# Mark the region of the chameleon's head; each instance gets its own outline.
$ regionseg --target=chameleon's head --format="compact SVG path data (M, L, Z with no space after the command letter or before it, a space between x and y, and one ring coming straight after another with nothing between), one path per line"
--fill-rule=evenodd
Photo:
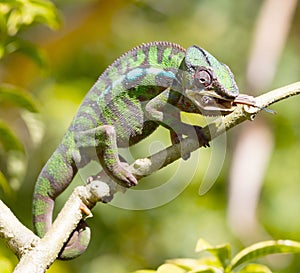
M198 106L204 115L225 115L231 113L235 108L234 99L239 95L239 91L231 71L225 64L221 63L214 57L210 54L197 46L192 46L187 49L184 63L186 70L183 79L184 93L192 102Z

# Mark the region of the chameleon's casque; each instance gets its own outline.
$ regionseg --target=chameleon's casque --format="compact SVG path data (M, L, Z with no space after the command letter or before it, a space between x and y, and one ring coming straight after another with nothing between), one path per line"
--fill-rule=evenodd
M234 110L234 101L239 92L230 69L204 50L196 46L192 46L185 50L179 45L167 42L152 42L135 47L120 57L106 69L85 97L73 121L58 147L42 170L37 180L34 192L33 209L34 226L38 235L43 237L51 225L54 201L59 194L71 183L79 168L84 166L92 160L99 160L105 172L115 181L121 185L128 187L138 184L136 178L120 162L118 154L118 147L125 147L135 144L149 135L160 125L170 129L172 143L178 143L183 135L202 138L201 127L183 123L180 119L180 111L209 115L226 115ZM90 231L82 221L79 227L59 257L67 260L81 254L86 248L89 241Z

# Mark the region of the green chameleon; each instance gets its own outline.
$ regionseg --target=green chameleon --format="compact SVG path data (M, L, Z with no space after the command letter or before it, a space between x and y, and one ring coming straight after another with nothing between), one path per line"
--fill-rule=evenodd
M233 111L237 103L251 104L246 95L240 95L232 73L228 67L220 62L206 51L197 46L191 46L187 50L176 44L168 42L151 42L136 47L121 56L106 69L85 97L73 121L58 147L41 171L35 186L33 201L33 219L36 232L42 238L52 224L52 215L55 199L72 181L78 170L86 165L92 160L99 160L105 172L116 182L125 187L130 187L137 184L137 180L123 165L118 154L118 147L127 147L136 143L148 136L160 125L169 129L172 143L179 143L183 136L196 136L208 146L208 142L203 137L200 126L195 126L183 123L180 119L180 111L209 115L225 115ZM79 255L86 249L90 234L85 222L81 222L77 229L71 236L60 255L60 259L70 259ZM189 154L181 156L187 160Z

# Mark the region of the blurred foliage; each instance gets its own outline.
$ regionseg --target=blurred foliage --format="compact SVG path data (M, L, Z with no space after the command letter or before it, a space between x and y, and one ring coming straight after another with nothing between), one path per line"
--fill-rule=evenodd
M0 106L1 130L0 169L1 197L10 207L24 224L31 226L31 204L33 187L38 173L58 144L83 97L101 73L113 60L137 44L155 40L166 40L178 43L185 47L194 44L200 45L231 67L241 91L245 94L245 75L248 53L251 47L253 30L263 0L159 0L137 0L133 1L119 0L60 0L54 2L64 19L60 30L52 31L47 27L55 29L61 24L56 10L50 1L1 0L0 5L0 77L2 84L0 90ZM56 261L48 272L107 272L122 273L144 268L156 268L166 260L176 257L198 258L192 250L195 240L201 237L213 243L229 242L234 252L244 247L227 224L227 173L237 128L227 134L228 144L224 166L213 188L203 196L199 196L198 191L208 163L211 159L210 149L194 152L190 160L183 163L187 174L194 174L192 180L179 196L165 205L150 210L138 211L121 209L112 205L99 204L93 211L94 217L88 221L92 229L92 241L87 251L80 258L66 262ZM257 211L260 221L273 239L286 238L300 241L299 199L300 179L298 159L300 155L299 98L292 98L271 107L279 113L275 116L262 113L273 127L275 145ZM300 70L299 32L300 26L298 7L284 52L278 65L276 76L270 89L299 80ZM265 262L276 272L298 272L300 268L299 254L294 258L290 256ZM140 183L150 187L157 181L168 181L177 170L177 163L145 179ZM1 242L0 247L0 272L10 272L16 260ZM58 200L58 209L65 201L73 186L83 183L78 175L72 185ZM141 143L132 149L132 156L151 149L151 145ZM22 166L24 151L29 165ZM6 194L10 191L9 182L15 191L13 196ZM154 139L166 134L160 129ZM184 169L179 179L185 180ZM146 143L150 143L153 138L149 138ZM245 270L253 270L250 265ZM162 139L168 143L167 136ZM268 272L262 267L261 272ZM35 113L38 108L40 114Z
M229 244L226 244L213 246L204 240L199 238L196 248L196 252L207 252L211 255L202 257L199 259L190 259L188 258L168 260L165 264L161 265L157 270L139 270L132 273L145 273L149 272L168 273L224 273L231 273L235 272L244 273L272 273L271 269L260 263L253 263L253 261L272 254L295 253L300 251L300 243L298 242L288 240L266 241L254 244L237 253L235 256L231 257L231 248Z
M51 2L43 0L32 1L28 0L9 0L9 1L0 1L0 60L13 53L19 52L27 56L41 67L45 62L42 51L33 43L26 40L20 36L22 32L35 24L42 23L52 28L56 28L60 25L55 7ZM0 150L1 154L0 159L0 186L7 195L11 193L10 187L19 188L21 176L24 176L25 163L24 148L22 143L8 124L0 119ZM11 109L14 106L36 114L38 108L37 103L30 93L15 85L0 82L0 97L1 113L7 113L7 108Z
M56 8L50 1L44 0L5 0L0 2L0 29L1 33L0 44L0 59L4 56L13 52L20 51L28 56L38 63L42 65L42 58L41 54L36 46L21 38L18 34L28 28L38 23L45 24L52 28L58 28L59 24L59 21Z

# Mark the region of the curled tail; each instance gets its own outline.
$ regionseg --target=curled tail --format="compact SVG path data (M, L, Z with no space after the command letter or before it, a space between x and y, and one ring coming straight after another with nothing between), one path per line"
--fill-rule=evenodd
M33 220L35 232L39 237L43 237L50 228L52 224L52 217L55 198L71 183L73 178L77 172L77 169L71 154L69 145L62 143L50 158L39 175L35 186L33 198ZM82 220L73 232L59 255L59 259L72 259L82 254L87 247L90 239L90 230L85 222Z

